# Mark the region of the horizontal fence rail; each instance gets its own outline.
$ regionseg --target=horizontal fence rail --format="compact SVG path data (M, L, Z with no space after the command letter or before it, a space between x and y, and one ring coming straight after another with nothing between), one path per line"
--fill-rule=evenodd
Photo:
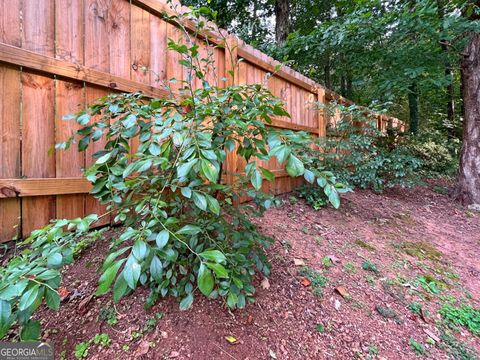
M167 50L167 39L180 40L181 33L169 16L175 13L164 1L155 0L0 0L0 222L0 242L28 235L32 230L45 225L50 219L80 217L90 213L101 213L106 209L87 193L92 186L82 176L82 169L93 162L92 154L102 146L100 141L85 153L51 150L55 143L64 141L76 128L75 123L62 121L64 115L77 112L100 97L116 92L141 91L145 94L157 97L169 96L163 85L170 78L182 79L184 72L177 55ZM219 47L212 48L218 78L228 78L227 84L234 85L228 71L235 71L235 84L261 83L271 72L267 85L271 92L282 99L291 117L275 118L270 126L294 130L302 130L318 136L325 136L328 119L311 105L315 102L324 103L335 101L350 105L350 101L288 67L275 71L278 62L222 30L206 30L199 48L206 50L209 44L220 44L226 38L234 51L230 53ZM302 180L289 178L281 166L274 160L262 163L276 175L275 182L265 186L276 193L289 192L299 185ZM225 173L240 171L244 165L234 154L228 154ZM385 129L387 125L402 126L397 119L378 116L379 129ZM188 30L195 31L195 22L187 19L181 24ZM238 59L244 59L234 69L231 65ZM104 217L102 225L107 224L112 220Z

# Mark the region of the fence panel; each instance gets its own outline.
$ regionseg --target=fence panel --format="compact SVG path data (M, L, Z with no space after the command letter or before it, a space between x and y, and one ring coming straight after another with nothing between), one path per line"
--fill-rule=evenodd
M169 96L163 87L166 79L175 78L181 80L186 78L186 71L179 63L179 54L167 50L168 39L182 40L182 33L178 27L162 15L173 13L164 0L0 0L0 130L2 134L0 140L0 241L7 241L18 235L22 237L56 217L75 217L94 212L101 213L106 209L87 194L90 184L81 177L82 169L93 162L92 154L104 145L104 140L97 142L85 153L79 153L74 149L68 152L51 150L55 143L65 140L75 128L74 123L61 121L64 115L80 110L99 97L120 91L141 91L149 95L160 97ZM209 40L197 40L202 54L211 56L215 61L216 73L207 79L220 85L263 83L277 96L283 99L291 117L276 117L272 123L275 127L306 131L324 137L327 121L322 113L313 109L312 103L318 101L322 103L333 99L347 101L286 66L267 79L267 74L274 72L277 62L231 35L226 36L230 51L212 46L224 42L223 30L215 31L205 30L204 34ZM275 160L261 163L276 174L276 182L265 187L278 193L292 191L302 179L290 179ZM225 180L231 181L228 171L240 171L245 164L232 153L227 155ZM195 22L187 20L182 24L191 31L195 30ZM403 126L398 120L385 118L380 124L387 122ZM244 60L238 67L231 67L240 57ZM102 218L102 224L108 224L112 219ZM229 74L230 69L235 73L235 82Z

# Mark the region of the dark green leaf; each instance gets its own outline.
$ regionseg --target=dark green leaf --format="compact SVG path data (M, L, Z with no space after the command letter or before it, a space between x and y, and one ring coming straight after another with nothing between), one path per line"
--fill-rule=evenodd
M217 263L223 263L226 261L226 257L225 256L221 251L217 250L206 250L198 255L207 260L213 261Z
M197 283L200 290L205 296L209 296L213 289L214 285L214 279L212 274L210 270L202 263L200 266L197 279Z

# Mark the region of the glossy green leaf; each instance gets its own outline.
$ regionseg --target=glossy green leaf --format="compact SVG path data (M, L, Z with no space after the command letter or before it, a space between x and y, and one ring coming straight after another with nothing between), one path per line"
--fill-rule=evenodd
M286 170L289 176L294 177L301 176L304 172L304 166L301 160L299 159L294 155L290 155L286 166Z
M198 255L200 256L206 260L211 261L213 261L217 263L223 263L226 261L226 257L225 256L221 251L217 250L209 250L202 252Z
M170 235L169 231L165 229L163 230L157 234L155 241L156 241L156 244L159 249L163 249L168 242Z
M209 296L213 289L214 285L214 279L212 274L210 270L202 263L200 266L197 278L197 283L200 290L205 296Z

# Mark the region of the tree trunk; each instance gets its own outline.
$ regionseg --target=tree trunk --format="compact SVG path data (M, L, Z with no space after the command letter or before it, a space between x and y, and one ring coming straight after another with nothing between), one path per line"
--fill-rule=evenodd
M409 125L409 129L411 133L416 134L418 131L419 123L419 119L418 98L419 96L416 82L413 82L409 88L409 92L408 97L410 121Z
M332 89L331 84L332 86L331 79L331 74L330 61L330 57L327 53L327 58L326 63L324 67L324 84L327 89Z
M463 143L460 160L458 183L454 196L464 204L480 204L480 33L471 33L468 45L462 62L463 86L464 120L463 129Z
M289 27L290 29L289 22L290 11L289 4L289 0L275 0L275 14L276 22L275 29L276 41L279 45L285 42L289 33Z
M450 125L447 129L448 133L450 137L455 137L455 113L454 90L454 81L453 77L452 68L449 59L449 47L448 43L446 39L441 39L441 48L443 53L445 57L444 62L444 70L445 78L451 82L446 86L447 98L446 108L447 112L447 119ZM440 20L443 27L443 23L445 15L445 8L444 0L437 0L438 14Z

